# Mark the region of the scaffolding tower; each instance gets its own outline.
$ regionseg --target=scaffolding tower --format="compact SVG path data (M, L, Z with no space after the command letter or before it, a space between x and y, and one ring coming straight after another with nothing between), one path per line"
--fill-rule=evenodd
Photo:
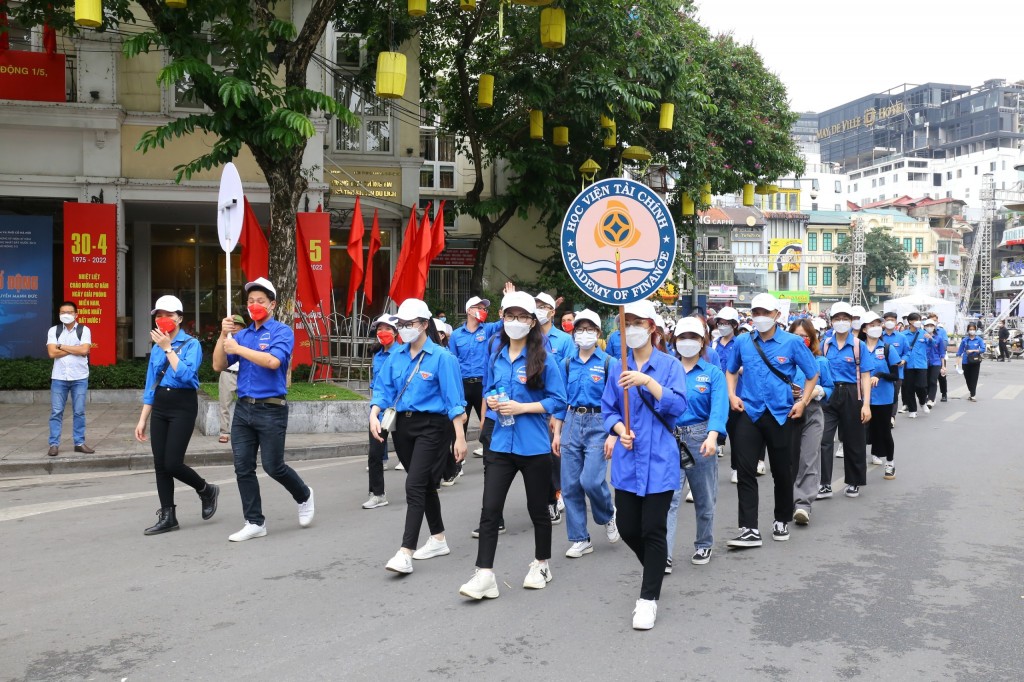
M862 218L856 218L851 224L851 273L850 282L851 286L849 302L851 306L862 305L866 310L869 306L866 295L863 290L863 273L866 262L865 243L865 233Z

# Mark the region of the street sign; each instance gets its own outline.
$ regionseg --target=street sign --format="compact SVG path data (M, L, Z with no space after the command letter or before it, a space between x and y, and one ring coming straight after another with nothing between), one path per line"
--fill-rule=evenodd
M217 221L220 244L225 253L226 275L226 297L227 317L231 317L232 313L231 288L231 253L239 239L244 221L244 198L241 180L238 172L233 163L229 162L223 168L219 191Z

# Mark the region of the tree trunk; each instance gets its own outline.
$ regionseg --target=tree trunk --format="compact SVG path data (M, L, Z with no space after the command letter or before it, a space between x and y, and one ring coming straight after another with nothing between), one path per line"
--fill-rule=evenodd
M289 325L293 324L297 283L296 215L301 197L308 185L301 173L301 152L297 158L283 163L271 164L267 167L262 166L269 186L271 197L271 216L269 246L269 277L277 290L277 306L275 315L278 320Z
M483 274L487 255L491 244L496 236L498 231L493 223L489 220L483 218L479 220L480 228L480 235L477 256L472 269L471 278L470 290L473 295L482 295L483 289Z

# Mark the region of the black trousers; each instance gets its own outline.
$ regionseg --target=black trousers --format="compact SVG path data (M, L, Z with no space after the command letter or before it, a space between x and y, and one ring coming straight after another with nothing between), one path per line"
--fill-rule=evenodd
M891 407L891 412L890 417L896 417L898 413L898 407L901 400L901 394L903 383L903 379L897 379L894 383L894 398Z
M487 455L490 450L491 437L494 427L494 420L490 418L485 417L482 424L479 439L484 449L483 466L484 480L486 486L487 467L488 459ZM505 526L503 514L499 520L499 526Z
M615 490L616 518L618 529L623 540L635 554L643 566L643 573L640 598L647 600L659 600L668 556L667 547L667 516L674 491L669 491L641 496L622 490Z
M480 413L483 397L482 389L483 385L481 379L471 381L464 379L463 386L466 402L466 410L467 420L464 426L468 434L468 417L475 411L482 426L484 415Z
M174 507L174 478L199 491L205 488L206 482L198 473L183 463L185 454L195 427L198 408L198 397L195 389L158 388L155 393L150 422L150 436L159 501L162 508Z
M498 540L498 529L503 517L503 511L508 492L517 473L521 472L526 493L527 509L533 523L535 539L535 560L548 560L551 556L551 520L548 512L547 501L550 478L551 456L547 454L528 456L494 452L487 448L485 452L485 475L479 531L478 554L476 564L478 568L492 569Z
M939 386L940 380L944 380L944 377L941 377L941 365L928 366L927 376L928 392L928 400L934 402L939 393ZM946 391L942 391L943 395Z
M1009 353L1007 340L999 340L998 344L999 350L999 360L1006 360L1010 359L1010 353Z
M791 451L792 445L792 422L788 418L781 426L769 412L765 411L755 423L746 412L737 413L734 433L730 434L737 474L739 506L738 526L757 530L759 501L756 468L757 463L767 449L773 479L775 503L774 521L789 522L792 518L794 506L793 499L793 477Z
M821 485L831 485L833 473L835 435L838 428L844 449L844 471L846 484L860 486L866 484L866 455L865 430L860 418L862 403L857 396L857 387L852 384L836 385L831 397L823 408L824 422L821 450ZM889 424L888 417L885 422Z
M396 454L406 470L406 492L407 512L402 544L402 548L415 550L425 516L430 534L437 535L444 532L438 489L446 458L450 453L453 425L446 415L430 413L413 413L401 412L398 416L395 432L392 436L395 443Z
M939 392L942 397L946 397L948 392L948 377L940 373L938 378L938 382Z
M980 372L981 363L970 363L962 366L964 373L964 377L971 396L975 396Z
M369 493L375 495L384 495L385 489L384 469L383 465L384 461L387 457L387 445L388 431L382 431L383 442L378 442L372 435L369 435L368 463L368 481Z
M918 403L924 404L927 400L927 369L914 369L906 368L904 372L904 379L902 387L902 396L904 405L907 406L909 412L916 414Z
M867 426L870 442L872 446L872 455L892 462L894 455L894 442L892 436L892 430L890 418L891 414L891 408L889 404L870 406L872 418Z

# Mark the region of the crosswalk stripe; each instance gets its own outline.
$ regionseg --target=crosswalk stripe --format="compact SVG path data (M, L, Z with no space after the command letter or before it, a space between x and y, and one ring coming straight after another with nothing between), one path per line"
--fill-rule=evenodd
M960 411L961 412L956 412L943 420L946 422L951 422L955 421L966 414L966 412Z
M1021 392L1024 391L1024 385L1011 385L1005 387L994 396L994 399L1001 400L1015 400Z

